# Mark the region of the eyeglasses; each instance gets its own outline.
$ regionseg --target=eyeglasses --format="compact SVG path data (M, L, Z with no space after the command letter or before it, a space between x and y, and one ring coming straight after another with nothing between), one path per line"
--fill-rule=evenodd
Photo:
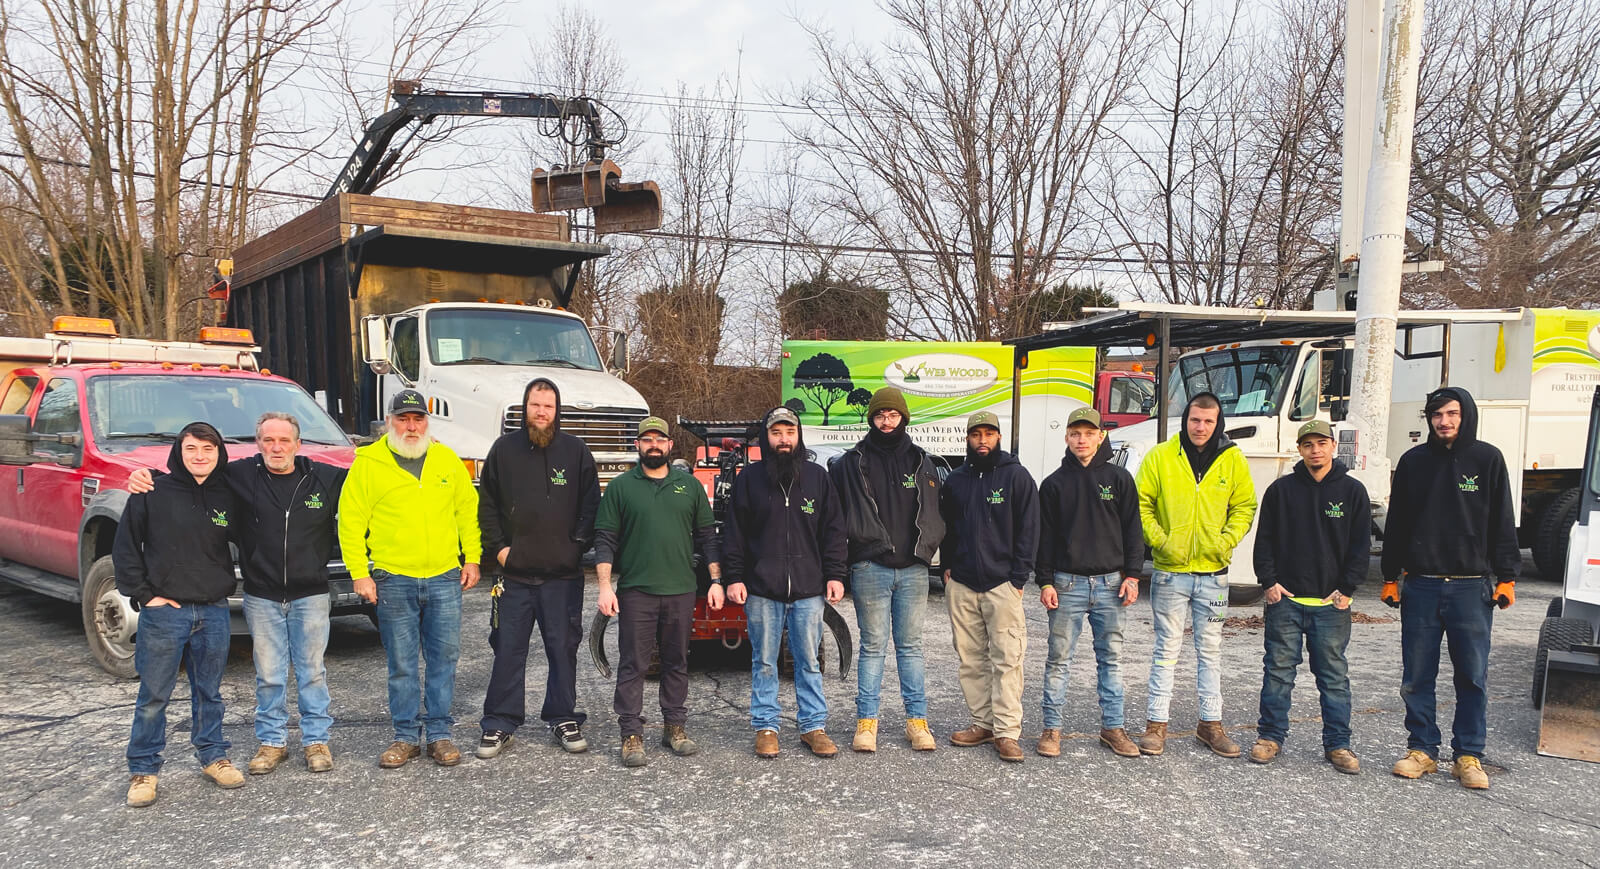
M671 439L669 437L653 436L636 438L638 443L644 445L657 445L670 443Z

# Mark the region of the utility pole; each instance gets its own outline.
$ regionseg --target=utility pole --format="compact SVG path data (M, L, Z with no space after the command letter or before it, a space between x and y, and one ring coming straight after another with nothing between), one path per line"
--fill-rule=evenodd
M1387 503L1390 486L1390 465L1387 454L1393 371L1400 292L1424 0L1385 0L1381 31L1383 46L1372 132L1360 250L1360 291L1357 298L1350 418L1357 430L1356 471L1376 503Z
M1344 299L1356 290L1366 188L1373 143L1372 131L1378 96L1379 50L1379 26L1383 10L1382 0L1346 0L1345 69L1343 114L1341 212L1335 279L1312 300L1315 310L1348 310Z

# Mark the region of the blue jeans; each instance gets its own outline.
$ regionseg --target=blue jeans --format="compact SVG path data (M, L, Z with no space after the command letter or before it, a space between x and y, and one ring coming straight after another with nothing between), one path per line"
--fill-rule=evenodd
M1401 603L1402 641L1402 696L1406 709L1405 723L1408 733L1408 748L1422 750L1437 760L1441 739L1436 717L1436 681L1439 669L1441 640L1447 638L1449 655L1453 666L1456 701L1451 745L1455 756L1483 757L1486 742L1487 678L1493 611L1492 580L1475 578L1447 580L1409 575L1404 580Z
M1185 627L1191 627L1196 655L1199 718L1204 721L1220 721L1222 712L1220 653L1222 627L1228 613L1228 581L1226 573L1208 576L1157 570L1152 579L1150 593L1154 617L1155 637L1148 685L1147 720L1160 723L1168 722L1174 672L1181 649Z
M907 718L925 719L927 715L923 645L923 625L929 588L928 567L919 563L907 568L891 568L869 561L862 561L851 566L852 597L860 631L858 671L857 718L876 719L879 713L879 699L888 644L892 634L902 698Z
M1265 606L1264 655L1258 736L1282 744L1287 739L1292 689L1304 647L1319 693L1323 724L1322 739L1324 752L1350 748L1351 735L1351 700L1346 653L1351 634L1351 613L1332 606L1305 606L1286 598Z
M373 570L377 586L379 627L388 662L388 699L395 740L418 745L420 735L429 743L450 737L453 720L450 714L460 643L462 594L459 568L434 577L415 578ZM426 668L425 678L419 680L419 651ZM426 718L420 708L425 701Z
M163 763L162 752L166 743L166 712L181 666L187 670L190 687L191 711L191 740L202 768L225 757L230 746L222 731L224 706L220 691L230 640L229 608L224 604L184 604L179 608L165 606L141 608L137 627L135 665L141 679L126 757L130 775L158 775Z
M1120 657L1122 642L1120 587L1122 576L1118 573L1089 576L1058 572L1053 575L1058 597L1058 608L1048 611L1049 635L1042 708L1044 729L1059 729L1063 727L1070 663L1087 616L1092 631L1097 670L1097 688L1103 729L1115 729L1124 727L1124 687L1120 671Z
M256 685L255 734L261 746L286 747L288 721L286 691L289 670L292 665L296 677L302 746L327 744L332 721L324 658L329 637L331 600L328 594L314 595L287 602L281 602L246 594L243 599L243 611L253 639Z
M827 706L822 691L822 678L818 658L818 649L822 638L824 599L821 595L786 603L751 594L744 605L752 649L751 718L754 729L780 730L779 685L777 667L782 640L786 627L790 639L788 647L794 662L794 679L798 710L797 720L800 732L804 733L823 728L826 724Z

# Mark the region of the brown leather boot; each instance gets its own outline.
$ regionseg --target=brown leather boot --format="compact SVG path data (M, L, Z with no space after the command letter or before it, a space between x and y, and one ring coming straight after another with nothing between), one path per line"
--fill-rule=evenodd
M1167 722L1148 721L1146 725L1145 731L1138 741L1139 752L1146 755L1157 756L1163 754L1166 741Z
M288 754L286 747L261 745L255 755L248 763L247 770L252 775L262 775L272 773Z
M428 754L439 766L454 766L460 763L461 755L459 750L449 738L428 742Z
M761 729L756 732L754 750L757 757L767 759L775 758L779 755L780 749L778 738L776 731L768 729Z
M1099 735L1100 741L1117 755L1123 757L1139 757L1140 749L1127 735L1124 728L1113 728L1111 729L1102 729Z
M995 738L993 731L974 725L963 730L953 732L950 737L951 744L962 747L971 747L992 742Z
M1279 754L1281 749L1280 743L1266 738L1258 738L1249 753L1248 759L1252 762L1258 764L1268 764L1275 760Z
M1238 758L1241 753L1240 747L1228 737L1220 721L1209 721L1201 720L1198 724L1196 734L1196 740L1209 748L1217 755L1228 758Z
M825 730L819 728L801 735L801 739L814 755L820 758L834 758L838 752L837 746L832 741Z
M997 753L1002 760L1007 762L1020 763L1024 760L1024 754L1017 739L1008 737L995 737L994 746Z
M1060 730L1056 728L1043 729L1036 745L1036 753L1044 757L1058 757L1060 753Z

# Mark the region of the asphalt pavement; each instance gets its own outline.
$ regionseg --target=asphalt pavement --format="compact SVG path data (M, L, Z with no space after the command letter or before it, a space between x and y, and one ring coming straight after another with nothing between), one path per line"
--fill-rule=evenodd
M91 663L76 607L7 586L0 588L0 858L5 867L93 865L403 866L662 865L723 866L1051 866L1064 865L1255 866L1560 866L1600 864L1600 765L1536 756L1538 717L1528 698L1539 621L1559 585L1534 578L1519 583L1517 606L1496 616L1491 663L1487 792L1466 792L1446 772L1407 782L1387 771L1404 749L1397 613L1375 600L1375 582L1358 598L1351 650L1355 750L1365 766L1360 777L1340 776L1322 758L1315 686L1302 667L1284 754L1270 767L1216 757L1192 740L1195 711L1193 650L1185 647L1175 684L1171 742L1162 758L1117 759L1098 743L1092 654L1087 630L1074 661L1062 757L1035 756L1047 623L1035 589L1029 588L1023 764L1002 764L990 748L953 748L947 735L967 724L942 594L930 596L925 638L931 723L941 747L917 754L907 746L892 654L886 671L879 752L852 754L855 682L830 665L826 681L830 733L844 750L832 761L809 757L794 732L792 685L783 683L782 756L768 762L750 753L748 652L696 649L691 684L689 730L704 750L680 759L661 748L655 684L646 685L648 767L622 769L609 683L580 650L578 703L588 714L589 753L566 756L535 721L500 758L482 762L470 756L490 667L487 590L467 592L454 735L466 758L454 769L419 760L400 770L379 770L375 758L393 737L386 711L384 655L376 632L364 618L336 618L327 662L334 703L334 771L314 775L304 770L291 724L291 759L276 772L223 792L202 777L190 751L188 690L182 683L169 712L169 743L156 806L127 809L125 750L138 683L115 681ZM1224 723L1245 748L1254 740L1262 648L1258 607L1234 607L1224 640ZM223 689L232 759L242 767L253 753L254 686L248 639L235 639ZM1123 661L1130 733L1141 727L1152 632L1150 607L1143 598L1129 610ZM530 710L538 710L545 670L537 639L529 666ZM1447 734L1453 697L1447 677L1440 682L1441 722ZM838 608L855 630L849 599Z

